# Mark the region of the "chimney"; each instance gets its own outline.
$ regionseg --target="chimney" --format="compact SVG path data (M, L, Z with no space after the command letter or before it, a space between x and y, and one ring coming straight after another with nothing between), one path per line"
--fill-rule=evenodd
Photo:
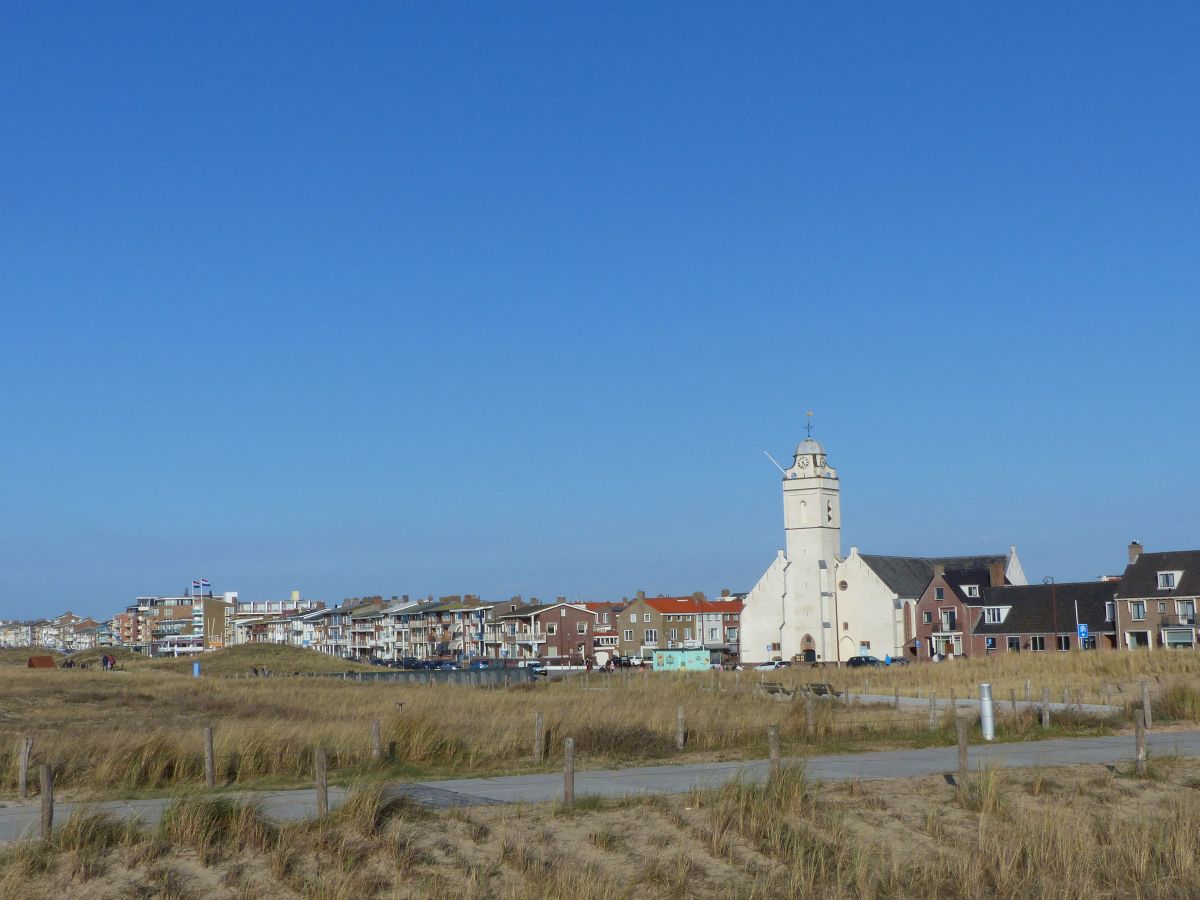
M728 598L731 593L730 589L722 588L719 595L723 598Z
M990 587L998 587L1004 585L1005 581L1004 563L998 562L993 562L989 564Z
M636 600L646 600L646 594L644 590L639 590L636 594Z
M560 604L565 603L567 598L564 596L557 596L555 599L556 603Z
M697 602L702 602L706 600L705 593L701 591L697 591L692 594L692 599Z
M941 563L935 563L933 567L933 574L935 577L944 576L945 572L945 565Z
M1143 551L1143 547L1141 543L1135 540L1128 545L1128 563L1132 565L1137 561Z

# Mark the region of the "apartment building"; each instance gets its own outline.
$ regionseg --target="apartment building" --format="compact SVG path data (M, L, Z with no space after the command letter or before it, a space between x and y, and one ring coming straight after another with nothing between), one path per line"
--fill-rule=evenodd
M589 660L594 660L594 635L597 613L582 604L558 602L553 604L516 607L499 613L496 618L500 643L496 646L499 658L514 660L542 659L552 665L583 665Z

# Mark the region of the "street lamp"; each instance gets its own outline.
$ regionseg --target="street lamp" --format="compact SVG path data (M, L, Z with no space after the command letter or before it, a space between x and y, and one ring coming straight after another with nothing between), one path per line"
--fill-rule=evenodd
M1055 579L1051 576L1045 576L1043 579L1043 584L1048 584L1051 588L1052 612L1052 623L1055 634L1056 644L1056 650L1059 636L1057 618L1056 595L1056 590Z

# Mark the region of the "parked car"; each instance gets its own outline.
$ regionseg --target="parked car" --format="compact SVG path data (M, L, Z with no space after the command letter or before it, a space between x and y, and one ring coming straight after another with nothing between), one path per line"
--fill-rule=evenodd
M790 664L786 661L777 660L759 664L754 667L754 671L772 671L785 668Z
M485 659L478 659L471 661L468 668L474 670L485 670L490 668L489 661Z
M437 665L437 669L444 671L455 671L458 667L455 663L448 661L443 661Z
M884 665L883 661L873 656L853 656L846 661L849 668L870 667L880 667Z
M548 673L545 665L542 661L529 661L524 667L532 671L535 676L546 676Z

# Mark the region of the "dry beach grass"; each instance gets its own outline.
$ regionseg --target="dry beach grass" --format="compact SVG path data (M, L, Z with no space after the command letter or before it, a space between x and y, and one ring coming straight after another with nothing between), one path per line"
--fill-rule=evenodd
M961 788L936 778L827 785L810 785L798 769L762 786L739 785L683 797L602 801L584 797L571 813L548 805L482 807L434 813L385 799L378 789L359 790L345 807L320 821L277 827L251 807L216 797L181 800L157 829L132 827L80 812L49 842L15 846L0 857L0 897L339 898L379 897L484 898L604 898L943 897L1168 898L1200 895L1200 807L1195 798L1200 766L1196 761L1160 760L1144 780L1099 766L1060 770L982 771Z
M203 780L202 728L214 727L218 784L302 784L312 780L312 748L324 746L335 778L344 780L372 773L392 777L531 770L535 713L544 712L549 767L556 766L563 737L575 737L581 768L627 765L647 760L765 757L767 725L779 724L785 755L953 743L953 715L940 712L932 724L925 708L816 702L813 732L809 735L805 702L778 703L755 692L758 672L682 674L627 672L496 689L467 686L348 682L319 678L192 678L156 660L140 668L117 672L7 669L0 671L0 746L9 747L0 787L11 796L16 784L16 749L22 737L33 736L35 761L52 763L63 796L96 796L197 785ZM312 665L309 652L266 647L257 658L240 649L204 658L209 672L228 666L244 672L250 658L269 659L274 672L286 671L283 658ZM1095 734L1125 727L1123 720L1074 714L1054 716L1054 734ZM871 674L873 690L879 679L969 674L970 664L956 663ZM1043 737L1033 714L1024 712L999 719L1002 740ZM826 679L851 685L851 673L799 669L768 676L787 681ZM379 719L387 759L372 759L370 722ZM681 705L685 712L686 748L676 749L676 714ZM1177 706L1195 713L1194 694L1182 687Z

